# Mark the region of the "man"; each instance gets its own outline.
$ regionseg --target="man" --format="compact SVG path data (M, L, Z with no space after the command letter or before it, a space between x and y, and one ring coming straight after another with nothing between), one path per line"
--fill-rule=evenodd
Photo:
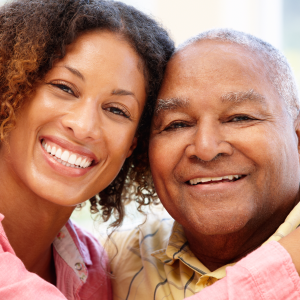
M119 253L112 263L115 299L182 299L198 292L225 276L225 268L235 263L267 241L279 239L300 225L300 210L296 205L299 201L299 180L300 176L299 155L299 100L293 76L286 59L270 45L250 35L230 30L215 30L199 35L179 48L168 65L164 82L159 95L150 135L149 155L154 184L161 202L175 221L168 219L153 220L155 216L150 216L145 224L127 235L119 235L115 238Z

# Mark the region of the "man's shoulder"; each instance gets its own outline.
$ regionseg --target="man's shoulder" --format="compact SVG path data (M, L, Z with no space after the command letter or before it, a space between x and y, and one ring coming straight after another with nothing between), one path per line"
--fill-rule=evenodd
M160 282L162 273L164 275L164 266L162 262L151 254L154 252L166 248L171 234L174 221L169 215L163 212L158 214L156 211L147 214L146 219L137 226L131 226L135 228L122 228L113 234L110 239L115 243L109 255L111 259L112 282L114 293L114 299L137 299L154 294L155 286Z
M122 227L114 232L110 237L111 241L109 243L114 243L118 250L137 248L135 249L144 248L148 246L154 251L159 248L166 247L169 239L174 221L165 211L157 213L158 212L151 212L145 215L144 220L140 222L140 224L132 226L128 226Z

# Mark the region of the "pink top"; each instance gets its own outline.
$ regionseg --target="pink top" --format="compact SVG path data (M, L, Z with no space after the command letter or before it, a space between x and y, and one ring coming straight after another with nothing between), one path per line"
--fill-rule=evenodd
M0 279L0 299L45 300L61 300L66 299L63 294L69 299L111 299L110 283L104 271L107 263L107 259L103 249L93 237L76 227L69 221L59 234L54 243L55 250L54 254L57 276L57 285L61 292L55 287L34 274L27 271L21 261L16 256L8 241L3 228L0 223L0 264L1 268ZM186 298L190 300L247 300L251 299L260 300L293 300L300 299L300 278L287 251L278 242L270 242L253 252L233 266L226 269L227 276L190 298ZM4 218L0 214L0 221Z
M218 300L247 300L251 299L260 300L293 300L300 299L300 279L290 256L286 250L277 242L270 242L250 254L236 264L235 266L226 268L226 277L213 284L212 286L205 288L200 293L185 299L192 300L207 300L211 299Z
M20 259L16 256L14 251L10 245L3 228L0 223L0 264L1 268L0 277L0 299L45 300L55 300L62 299L77 300L81 299L98 300L108 300L112 299L110 280L107 272L109 272L108 263L108 259L104 250L97 240L93 236L74 225L69 220L59 233L53 243L54 257L57 279L57 288L51 284L45 281L33 273L28 272ZM0 222L2 221L4 216L0 214Z

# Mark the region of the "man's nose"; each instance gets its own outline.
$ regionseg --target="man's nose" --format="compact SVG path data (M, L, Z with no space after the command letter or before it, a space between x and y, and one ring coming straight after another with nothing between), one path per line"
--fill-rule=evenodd
M89 99L73 106L68 113L66 113L62 119L62 124L67 130L71 131L76 139L80 140L84 140L88 139L95 140L99 139L101 136L101 115L100 117L98 106L93 99Z
M217 157L219 154L226 155L232 155L233 151L233 148L229 141L226 139L220 127L220 124L214 124L208 123L199 125L192 138L191 142L186 149L186 155L190 158L197 158L203 161L210 161Z

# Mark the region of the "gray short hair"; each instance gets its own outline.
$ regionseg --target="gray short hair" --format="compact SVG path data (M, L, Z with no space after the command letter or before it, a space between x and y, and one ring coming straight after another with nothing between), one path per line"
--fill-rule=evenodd
M270 44L250 34L230 29L214 29L202 33L189 39L178 47L175 53L180 51L192 44L205 40L216 40L233 43L241 46L251 51L258 52L261 57L262 55L267 64L269 79L280 97L284 100L289 114L295 120L299 114L300 106L298 91L298 89L293 72L285 56L277 49Z

